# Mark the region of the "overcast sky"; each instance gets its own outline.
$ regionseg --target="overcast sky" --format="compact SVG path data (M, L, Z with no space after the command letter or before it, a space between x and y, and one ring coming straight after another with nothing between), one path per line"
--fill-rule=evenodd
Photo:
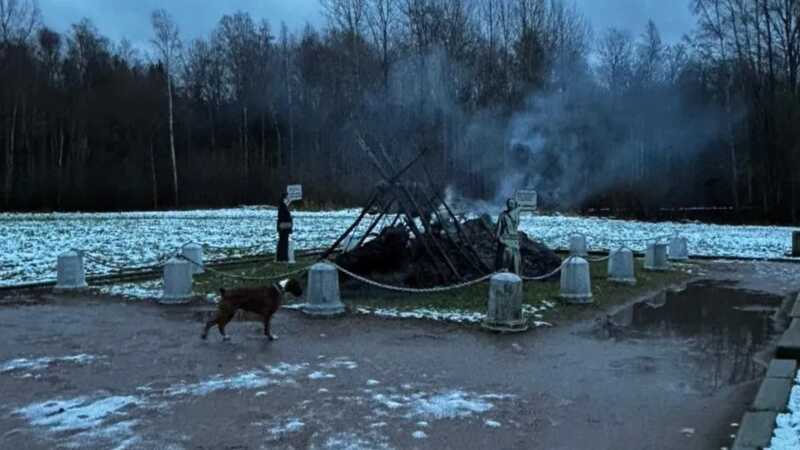
M207 35L222 15L240 10L248 12L256 19L266 18L276 30L282 20L292 29L299 29L307 22L321 24L319 0L39 0L46 24L59 31L67 31L70 25L85 17L91 19L102 34L118 42L123 36L139 47L147 47L151 32L149 13L160 6L166 9L175 17L184 39ZM670 42L677 40L692 28L693 20L688 8L689 0L566 0L575 2L580 10L589 18L595 31L599 32L611 26L628 29L638 36L648 19L652 18L659 28L665 41Z

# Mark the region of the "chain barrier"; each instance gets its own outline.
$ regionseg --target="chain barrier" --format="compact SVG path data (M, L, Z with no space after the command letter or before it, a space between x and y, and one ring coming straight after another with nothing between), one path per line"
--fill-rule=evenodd
M414 293L418 293L422 294L431 293L444 292L463 288L478 284L487 280L494 276L497 272L489 274L473 280L448 286L428 288L407 288L384 284L364 277L354 273L334 263L330 263L340 271L353 278L363 283L383 289L397 292Z
M187 261L192 264L216 275L226 278L250 281L268 281L290 277L307 271L313 264L299 268L299 269L280 274L263 277L256 277L233 274L208 267L184 255L178 255L178 257Z
M595 258L589 258L587 257L583 259L585 259L589 262L591 263L595 263L604 262L610 259L611 256L609 252L609 255L603 257Z
M525 281L541 281L549 278L560 272L567 263L569 261L574 258L574 256L570 256L563 260L562 263L558 267L549 273L543 275L530 277L520 276L521 279Z

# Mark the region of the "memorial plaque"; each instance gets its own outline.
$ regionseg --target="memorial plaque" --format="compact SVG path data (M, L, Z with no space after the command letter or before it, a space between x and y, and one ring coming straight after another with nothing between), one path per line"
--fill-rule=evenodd
M302 185L289 185L286 190L288 197L289 201L297 201L302 200Z
M526 210L536 210L537 206L537 193L535 190L527 189L519 189L515 195L515 199L521 209Z

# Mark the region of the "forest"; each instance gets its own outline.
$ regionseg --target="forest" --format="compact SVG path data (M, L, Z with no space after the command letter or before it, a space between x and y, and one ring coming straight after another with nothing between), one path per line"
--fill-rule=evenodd
M522 186L538 189L545 208L575 212L603 211L647 220L686 208L714 208L734 222L799 223L800 119L800 0L694 0L675 6L690 8L696 19L694 29L677 42L663 42L653 21L640 24L637 32L593 28L589 19L567 0L321 0L324 23L291 30L277 17L253 17L245 11L224 15L206 37L186 40L167 10L151 11L151 43L139 49L126 40L112 42L86 18L61 34L49 27L35 0L0 0L0 209L6 211L139 210L275 204L285 184L302 183L309 206L342 207L361 204L380 177L362 147L381 147L401 165L423 152L424 172L416 175L455 196L495 205Z

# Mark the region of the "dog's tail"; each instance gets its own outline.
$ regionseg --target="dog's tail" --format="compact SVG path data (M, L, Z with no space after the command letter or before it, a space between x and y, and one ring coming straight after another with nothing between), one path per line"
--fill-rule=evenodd
M220 288L219 291L220 295L223 296L225 295L225 291L226 292L224 288Z

